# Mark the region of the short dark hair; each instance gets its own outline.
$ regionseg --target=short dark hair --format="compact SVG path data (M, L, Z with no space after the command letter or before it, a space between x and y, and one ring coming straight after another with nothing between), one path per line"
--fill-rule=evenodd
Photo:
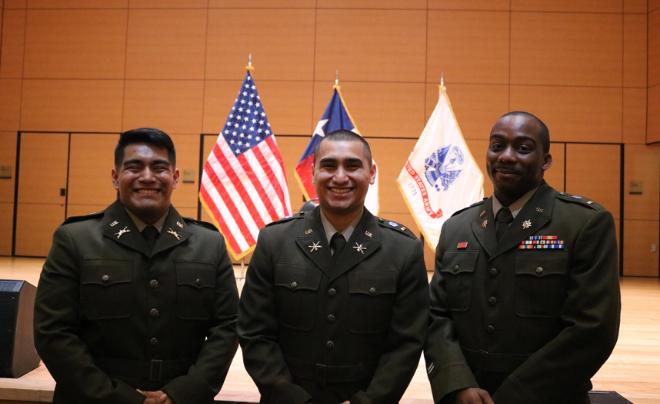
M124 132L120 135L120 139L115 150L115 167L119 169L124 159L125 153L125 149L129 144L144 143L163 149L166 149L168 154L168 159L172 166L176 167L176 152L171 138L164 132L156 128L151 128L145 127L131 130Z
M356 133L352 131L343 129L340 129L325 135L317 145L314 152L314 163L315 165L321 144L325 141L332 141L361 142L363 145L363 153L368 162L368 167L371 168L372 164L372 156L370 147L367 141L363 137Z
M550 148L550 140L549 131L546 125L539 118L532 114L528 112L522 111L513 111L503 115L500 119L507 116L515 116L522 115L530 117L536 120L539 124L540 128L539 137L541 141L544 153L548 153Z

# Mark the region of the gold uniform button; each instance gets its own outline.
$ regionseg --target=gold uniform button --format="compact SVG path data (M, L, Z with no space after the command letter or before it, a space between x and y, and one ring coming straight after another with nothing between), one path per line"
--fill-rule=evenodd
M106 282L110 279L108 275L103 275L102 278L103 281Z
M454 265L453 269L458 270L459 269L459 265L457 264L455 265Z
M328 349L330 349L334 348L335 344L332 340L328 341L327 341L326 345Z
M332 288L328 290L328 296L332 298L336 296L337 294L337 293L336 289Z
M369 289L369 293L372 295L375 295L377 291L376 288L372 287Z
M334 323L336 321L336 317L332 314L329 314L327 317L327 322L330 323Z
M149 342L151 344L149 345L155 346L159 344L159 342L157 338L153 337L154 338L151 338Z
M489 270L491 276L494 277L498 275L498 270L495 268L491 268L490 271Z
M157 280L153 279L149 282L149 286L153 289L158 288L159 286L159 282Z
M538 274L542 274L544 270L543 269L542 267L537 267L535 271Z
M155 317L153 318L159 317L160 314L158 309L154 308L152 308L149 313L151 317Z
M297 288L298 285L297 282L296 283L295 281L291 283L290 286L293 289Z

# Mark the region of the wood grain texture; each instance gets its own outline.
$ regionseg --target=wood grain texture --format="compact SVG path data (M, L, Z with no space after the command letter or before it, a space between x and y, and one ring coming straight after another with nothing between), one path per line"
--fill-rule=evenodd
M660 10L656 10L648 14L648 86L660 85Z
M23 80L23 86L21 102L20 129L28 131L42 131L119 132L121 125L123 91L124 83L120 80Z
M648 87L647 119L646 142L649 143L655 143L660 142L660 85Z
M116 200L117 193L112 184L111 170L114 166L114 150L119 140L119 135L83 134L71 134L69 155L68 182L67 216L72 215L68 208L72 205L93 205L100 206L102 210Z
M483 140L466 139L467 144L473 157L482 173L484 177L484 197L490 197L493 192L493 186L486 168L486 155L489 145L488 137L490 132L490 129Z
M509 84L509 81L510 13L506 12L458 11L428 11L427 81L439 83L443 72L445 80L449 83Z
M623 128L622 135L623 143L633 143L642 144L646 143L647 117L647 88L623 88Z
M622 88L576 87L532 86L517 86L511 86L511 110L519 110L531 112L542 120L549 128L552 141L569 142L621 143L622 139Z
M171 135L177 133L201 133L204 82L200 80L130 80L125 83L124 109L122 131L144 126L156 127Z
M126 79L204 79L205 46L207 27L207 9L130 9L128 17L128 32L126 58Z
M550 150L553 160L552 166L548 170L544 172L544 178L546 182L556 190L560 192L565 191L564 186L566 169L565 152L565 143L556 143L552 142L550 146Z
M67 189L67 172L69 141L69 135L60 133L22 133L20 141L20 157L18 193L17 203L30 204L65 204L65 197L60 195L60 189Z
M640 276L657 277L659 272L659 259L658 254L660 221L656 220L624 220L624 240L623 271L625 276ZM655 252L651 247L655 245Z
M619 145L579 144L567 144L566 151L566 192L592 200L601 205L611 212L615 219L620 219L620 162L621 154Z
M25 44L25 57L24 78L61 78L84 79L123 79L124 73L126 49L127 10L30 10L28 13Z
M408 158L414 149L417 139L368 139L371 147L373 159L377 162L379 185L379 192L380 216L388 217L394 214L400 214L411 215L403 196L400 191L396 181L404 167ZM416 226L411 216L406 223L409 226Z
M42 204L18 203L17 209L16 224L15 255L21 256L45 257L48 253L52 244L52 237L55 230L65 219L65 204Z
M154 9L161 8L171 9L176 8L194 9L199 8L206 9L208 6L208 0L130 0L129 5L130 8Z
M14 203L15 182L17 173L16 168L17 133L13 132L0 132L0 143L2 146L0 149L0 166L7 166L11 168L12 179L0 179L0 203Z
M425 82L426 24L426 11L412 10L318 10L316 20L315 80L332 80L339 69L340 84L345 81L384 82Z
M660 9L660 0L648 0L648 12L650 13Z
M620 14L562 13L543 13L513 12L511 18L511 84L578 86L622 86L622 18ZM554 4L557 2L543 2L543 4Z
M109 204L101 205L84 205L74 204L68 203L66 209L66 218L77 216L84 216L104 210L108 207Z
M272 9L214 9L209 11L206 58L206 79L232 79L243 80L245 76L245 67L248 63L248 57L251 52L255 80L313 81L314 59L315 11L310 9L288 9L284 10Z
M3 228L9 233L6 234L13 234L13 228L14 224L13 220L14 214L14 206L13 201L10 203L0 202L0 222L4 224ZM12 237L0 237L0 256L11 256L12 241Z
M317 0L317 8L322 9L392 9L411 9L426 10L427 6L427 0Z
M195 213L192 217L197 218L199 183L200 134L170 134L177 153L177 159L176 166L180 173L179 181L177 188L173 191L171 202L178 209L193 209ZM196 173L194 183L183 183L183 170L192 170Z
M23 72L24 46L25 44L25 32L27 11L10 9L7 0L3 12L2 37L2 46L0 50L0 78L22 78Z
M623 9L623 2L620 0L555 0L551 1L537 0L511 0L511 11L558 12L589 13L622 13Z
M418 139L421 134L426 122L424 117L425 87L424 83L378 83L358 82L342 83L340 80L342 96L357 128L364 137L387 137L410 138ZM314 86L314 111L312 123L316 126L333 94L332 82L316 82Z
M260 9L295 8L315 8L316 4L316 0L242 0L238 6L236 0L208 0L209 8L249 8L253 9L256 8Z
M624 179L624 218L627 220L659 220L660 216L658 207L660 206L660 170L656 169L660 166L660 146L647 146L643 145L625 144ZM643 182L643 192L641 195L637 194L630 194L630 182L634 180ZM623 233L627 238L627 233Z
M623 87L646 87L647 81L647 14L624 14L623 19Z
M20 124L20 112L22 89L22 80L18 79L0 79L0 130L9 131L18 131Z
M498 11L510 11L510 0L428 0L428 10L465 10Z
M124 9L128 8L129 0L29 0L29 8L32 9Z
M624 13L638 13L647 14L648 0L623 0L623 9Z

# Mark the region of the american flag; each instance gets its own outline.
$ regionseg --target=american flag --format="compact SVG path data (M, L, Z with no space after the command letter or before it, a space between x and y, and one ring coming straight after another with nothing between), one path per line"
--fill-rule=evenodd
M291 208L283 161L249 69L241 89L215 145L204 167L200 191L200 200L225 238L229 252L236 259L241 259L255 247L259 230L267 224L291 214Z

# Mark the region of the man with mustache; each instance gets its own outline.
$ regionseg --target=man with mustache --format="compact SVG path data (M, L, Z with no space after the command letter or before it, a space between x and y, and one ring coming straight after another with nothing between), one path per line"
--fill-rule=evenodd
M283 219L262 229L250 263L240 301L238 330L245 366L260 391L262 404L385 404L398 403L416 370L424 343L428 324L428 285L421 242L404 225L374 217L363 205L370 184L374 181L376 171L367 142L360 135L341 129L326 135L317 147L312 171L319 204L314 210Z
M222 235L212 225L180 216L170 202L173 189L177 188L179 176L174 146L168 134L153 128L141 128L122 133L115 151L115 166L112 170L112 182L119 195L118 199L103 211L86 216L69 218L55 232L52 246L43 268L37 290L34 320L35 347L56 382L53 403L106 404L210 404L222 386L238 344L235 330L238 301L236 282Z
M425 351L426 364L435 402L445 404L588 404L591 378L611 354L618 336L620 310L617 247L613 217L608 211L587 198L556 191L543 180L543 174L552 164L548 129L539 119L529 113L516 111L502 116L492 128L486 159L488 172L494 187L494 196L458 212L444 224L436 253L436 268L430 287L431 313L428 339Z

